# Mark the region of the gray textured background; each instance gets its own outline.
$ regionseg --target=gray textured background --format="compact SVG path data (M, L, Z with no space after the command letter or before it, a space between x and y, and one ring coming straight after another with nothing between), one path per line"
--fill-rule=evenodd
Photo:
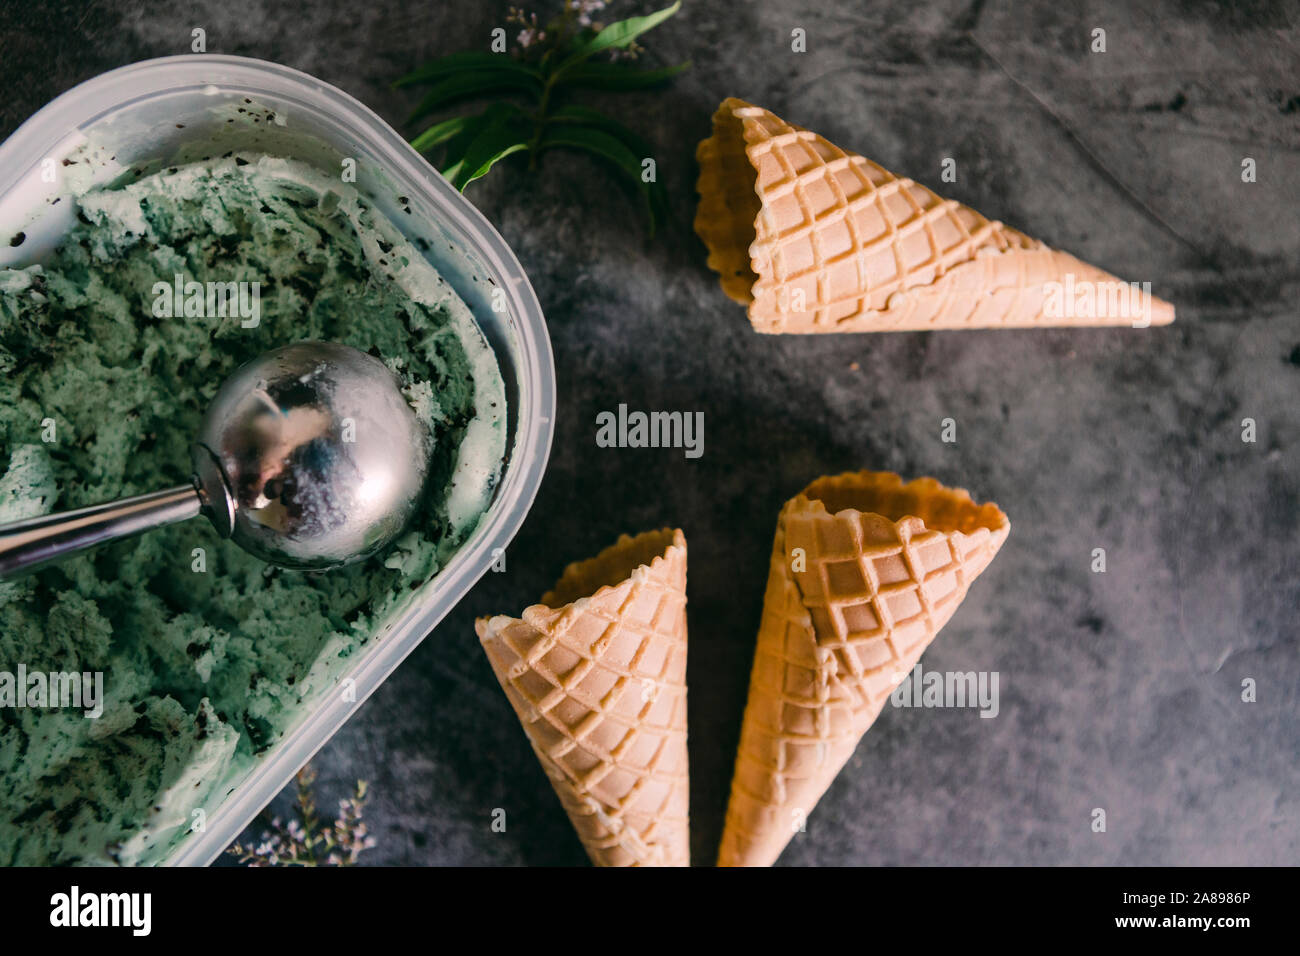
M1297 659L1300 319L1295 301L1300 263L1300 34L1295 3L1163 2L1054 2L696 2L647 38L647 63L695 62L669 91L607 99L655 144L680 223L652 243L641 235L632 199L586 158L552 154L535 177L509 162L468 193L517 251L546 310L557 356L560 411L554 453L538 502L510 552L508 574L489 574L317 758L321 802L333 802L357 776L371 781L372 864L578 864L586 860L479 648L471 626L476 614L518 612L547 588L568 561L592 555L621 532L678 523L688 534L693 852L710 863L719 839L776 512L811 477L862 466L935 476L999 503L1014 522L1011 539L924 660L928 668L1000 671L1002 712L887 709L781 861L785 863L1285 864L1300 861L1300 663ZM959 180L944 192L1173 300L1179 321L1167 329L940 333L760 338L720 291L692 231L695 146L724 95L742 95L904 174L938 186L941 159L956 158ZM187 51L192 27L205 27L210 51L274 59L334 83L400 124L417 96L387 83L427 57L484 44L507 4L352 0L297 4L233 0L158 4L5 0L0 39L0 136L71 85L122 63ZM707 450L694 462L673 451L597 449L593 417L622 401L634 408L704 411ZM1108 53L1087 52L1092 28L1107 30ZM643 12L659 4L615 0L612 14ZM1089 573L1094 547L1108 550L1108 574ZM940 442L941 418L957 419L958 444ZM1090 832L1091 808L1108 810L1109 832ZM807 30L808 53L790 53L791 28ZM494 807L508 810L508 833L490 832ZM1241 183L1241 158L1257 160L1258 182ZM1258 703L1240 702L1242 679L1258 681ZM1242 418L1258 421L1258 443L1242 443Z

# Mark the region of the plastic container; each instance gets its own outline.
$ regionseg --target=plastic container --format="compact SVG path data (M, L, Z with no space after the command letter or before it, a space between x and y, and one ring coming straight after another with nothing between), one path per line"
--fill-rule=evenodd
M377 115L347 94L304 73L259 60L221 55L188 55L146 61L106 73L63 94L28 120L0 148L0 240L24 232L20 246L0 242L0 266L32 263L54 248L73 222L76 204L63 198L88 181L107 182L133 167L152 168L241 148L304 160L334 174L355 160L356 185L407 235L431 240L426 255L471 308L498 357L508 398L507 458L494 501L474 533L443 570L401 606L338 679L353 681L355 701L335 688L321 696L218 806L207 806L204 830L189 833L166 855L166 865L204 865L212 862L465 594L519 529L540 485L552 439L555 392L553 357L541 307L515 256L492 226ZM505 311L493 310L493 295L504 292Z

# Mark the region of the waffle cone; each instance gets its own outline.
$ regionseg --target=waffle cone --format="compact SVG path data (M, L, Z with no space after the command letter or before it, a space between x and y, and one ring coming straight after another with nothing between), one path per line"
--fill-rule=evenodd
M720 866L771 866L840 771L893 692L961 602L971 581L988 565L1010 532L1008 519L995 504L976 505L964 490L946 488L930 477L905 484L892 473L859 472L819 479L785 505L778 519L749 692L719 858Z
M617 543L590 560L569 565L555 588L517 618L501 616L478 619L475 628L493 669L593 863L599 866L689 866L686 694L686 541L680 529L621 536Z
M724 292L747 308L753 328L764 333L799 333L1067 326L1161 325L1173 322L1174 308L1143 290L934 192L741 99L726 99L713 117L713 135L698 146L700 201L694 227L709 250L708 265L719 273Z

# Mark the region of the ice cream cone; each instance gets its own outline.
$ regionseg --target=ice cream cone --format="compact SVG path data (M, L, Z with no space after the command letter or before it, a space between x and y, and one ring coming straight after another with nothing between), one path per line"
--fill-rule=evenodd
M819 479L784 506L778 521L745 714L719 858L721 866L772 865L843 766L888 699L962 601L972 580L987 566L1010 532L1008 519L995 504L976 505L964 490L946 488L930 477L905 484L892 473L859 472Z
M891 172L761 108L730 97L713 117L713 135L698 145L700 202L694 227L709 249L708 265L719 273L725 293L745 305L755 330L768 333L799 333L1068 326L1158 326L1174 321L1174 308L1135 283L1128 283Z
M686 694L686 542L681 530L665 530L624 537L594 558L568 567L552 592L517 618L502 616L478 619L475 628L490 662L593 863L600 866L689 866Z

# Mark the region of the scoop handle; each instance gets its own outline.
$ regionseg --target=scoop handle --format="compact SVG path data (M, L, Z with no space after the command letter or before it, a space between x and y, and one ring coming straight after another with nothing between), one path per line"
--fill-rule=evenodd
M0 581L13 579L34 571L40 567L104 543L195 517L202 512L203 498L194 483L154 492L60 513L47 515L0 526Z

